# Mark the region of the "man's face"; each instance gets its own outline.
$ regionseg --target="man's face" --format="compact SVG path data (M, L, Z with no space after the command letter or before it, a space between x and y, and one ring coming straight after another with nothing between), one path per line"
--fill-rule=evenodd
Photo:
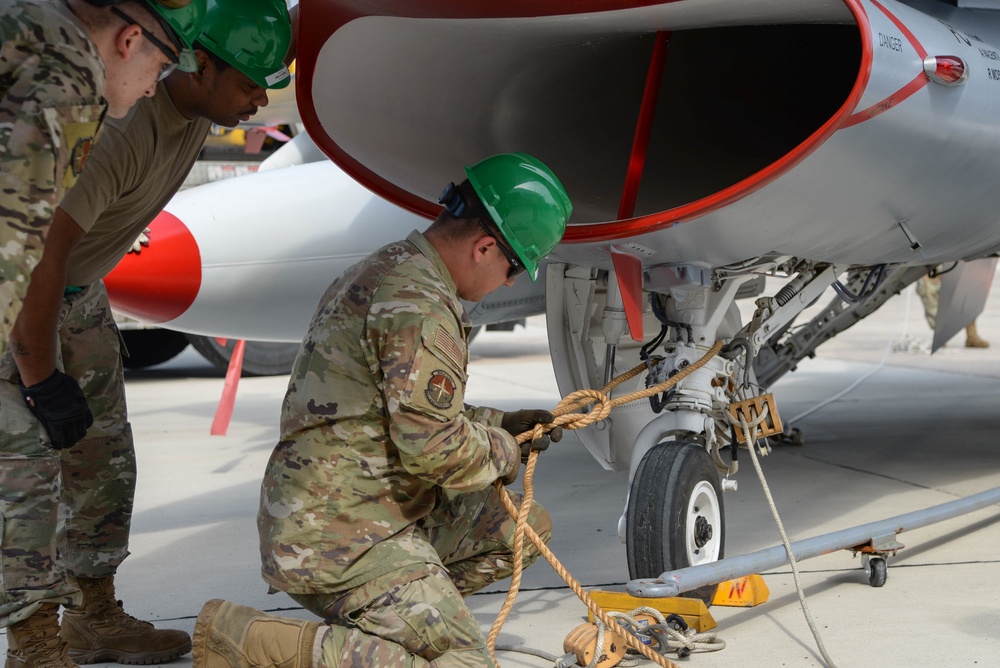
M204 96L201 102L200 115L223 127L234 127L243 121L247 121L257 113L259 107L267 106L268 102L267 90L254 82L247 76L234 67L217 68L212 61L208 59L203 84L200 88Z
M510 287L514 285L517 276L511 276L512 266L503 252L500 248L496 239L490 236L484 236L477 245L477 252L480 257L476 271L472 272L461 285L457 285L459 297L467 301L478 302L494 291L502 286Z
M107 63L107 77L105 95L108 105L108 115L114 118L122 118L141 97L151 97L155 92L157 82L163 73L175 65L178 55L175 48L159 26L145 27L133 17L119 10L118 14L125 26L117 33L115 41L116 57L111 63Z

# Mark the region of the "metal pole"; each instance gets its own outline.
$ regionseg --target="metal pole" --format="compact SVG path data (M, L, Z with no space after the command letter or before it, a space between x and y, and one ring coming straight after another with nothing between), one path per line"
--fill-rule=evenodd
M797 561L801 561L842 549L854 548L870 542L882 541L903 531L917 529L989 506L1000 502L1000 486L980 493L926 509L843 530L793 542L791 547ZM759 551L706 564L665 572L655 579L637 579L626 583L626 591L633 596L649 598L670 597L705 586L772 569L788 563L788 557L783 544Z

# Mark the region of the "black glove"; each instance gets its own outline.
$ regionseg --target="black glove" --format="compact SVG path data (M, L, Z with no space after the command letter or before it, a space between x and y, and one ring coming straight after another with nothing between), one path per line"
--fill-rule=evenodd
M532 430L538 423L547 424L553 421L554 417L549 411L529 409L505 413L501 421L501 428L515 437L526 431ZM547 449L550 442L557 442L561 440L563 432L562 427L555 427L552 431L532 441L521 444L521 463L526 463L531 449L542 452Z
M27 406L46 429L51 439L53 448L60 450L71 447L84 436L94 420L85 397L76 380L56 369L51 376L39 383L30 387L20 386L22 395Z

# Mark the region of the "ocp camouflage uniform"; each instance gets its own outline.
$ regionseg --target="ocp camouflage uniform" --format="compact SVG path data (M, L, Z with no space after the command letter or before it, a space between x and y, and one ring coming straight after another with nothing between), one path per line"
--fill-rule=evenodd
M296 361L282 409L282 439L273 452L264 477L258 518L264 579L331 623L353 631L329 634L322 648L325 665L380 665L491 666L483 635L462 597L511 574L514 524L503 509L492 483L518 465L519 447L499 425L503 414L493 409L463 406L470 324L452 278L434 247L417 231L404 240L387 246L352 268L326 291ZM536 503L529 521L546 541L552 531L548 512ZM523 562L527 566L539 556L529 543Z
M136 480L135 451L127 415L120 339L101 280L130 249L135 238L151 222L182 183L199 154L211 123L206 119L189 120L179 112L161 82L154 97L143 97L123 119L109 119L76 188L68 192L59 205L86 234L67 260L66 281L73 287L64 299L57 328L58 367L80 384L96 421L84 438L67 451L48 450L48 434L25 406L17 386L18 375L9 351L0 362L0 420L17 426L0 431L0 497L7 497L7 527L0 526L0 555L5 561L0 590L0 626L32 614L35 600L65 591L64 575L95 579L113 576L127 553ZM55 514L60 498L66 521L64 534L59 537L60 561L55 561ZM16 532L12 531L11 517L18 517Z
M64 2L48 0L0 0L0 354L6 349L11 328L19 312L32 271L40 257L53 211L80 173L98 131L105 109L103 97L106 69L85 28Z
M941 280L940 276L931 277L926 274L918 279L915 290L920 297L924 308L925 317L931 329L934 330L936 325L936 318L941 290Z
M0 627L28 618L42 602L77 603L65 581L65 570L72 576L98 578L113 574L126 555L135 484L135 460L130 427L126 420L122 362L118 334L102 282L65 297L59 313L58 328L75 332L76 336L62 341L57 358L57 367L78 380L96 419L85 438L69 449L53 450L46 430L25 406L18 387L18 373L10 350L0 360L0 490L4 493L1 559ZM55 553L57 515L62 524L58 559Z

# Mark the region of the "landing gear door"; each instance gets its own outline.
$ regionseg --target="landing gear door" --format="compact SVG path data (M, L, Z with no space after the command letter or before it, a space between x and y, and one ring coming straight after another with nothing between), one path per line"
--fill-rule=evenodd
M603 275L595 269L552 262L547 271L546 316L550 353L559 390L563 397L579 389L599 389L605 385L605 360L607 348L601 325L607 287ZM629 470L633 443L641 430L654 416L646 399L616 408L610 418L573 433L578 436L588 450L605 469L616 471ZM624 335L617 346L612 377L622 374L638 364L641 344ZM644 389L645 373L619 385L612 393L612 398ZM646 307L643 314L647 331L655 331L660 325Z
M967 262L961 262L952 270L944 272L941 276L940 294L932 348L932 352L936 351L956 334L976 319L984 308L992 282L997 260L996 256Z

